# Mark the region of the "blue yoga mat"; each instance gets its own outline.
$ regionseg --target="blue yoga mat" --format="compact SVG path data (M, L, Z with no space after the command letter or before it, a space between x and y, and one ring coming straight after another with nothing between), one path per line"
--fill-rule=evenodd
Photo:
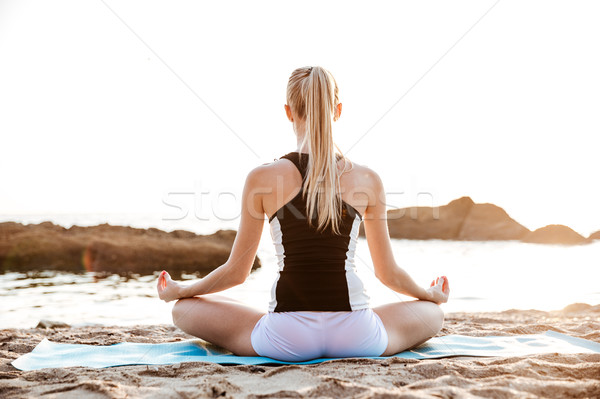
M18 369L27 371L45 368L56 368L80 366L99 368L128 365L163 365L184 362L207 362L223 364L251 365L262 364L312 364L335 359L323 358L302 362L284 362L265 357L240 357L208 345L203 340L193 340L155 344L139 343L123 343L107 346L57 343L44 339L30 352L13 361L12 365ZM476 356L480 357L497 356L505 357L547 353L600 353L600 343L577 338L551 331L543 334L477 337L454 335L433 338L417 348L394 355L394 357L413 359L428 359L459 356ZM383 357L372 357L372 359L386 359Z

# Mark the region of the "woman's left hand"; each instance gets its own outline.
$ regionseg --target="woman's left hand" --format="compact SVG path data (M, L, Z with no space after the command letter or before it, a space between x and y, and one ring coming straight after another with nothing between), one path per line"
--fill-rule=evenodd
M157 284L158 297L166 302L169 302L181 298L181 287L178 283L171 279L170 275L165 271L163 270L159 276Z
M426 290L430 297L429 300L439 305L448 301L450 291L449 284L448 280L446 276L442 276L435 279L431 284L430 288Z

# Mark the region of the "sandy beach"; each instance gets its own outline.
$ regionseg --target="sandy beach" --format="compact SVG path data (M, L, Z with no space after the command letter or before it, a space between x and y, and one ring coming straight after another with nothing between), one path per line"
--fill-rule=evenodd
M47 369L25 372L16 369L9 363L19 356L32 350L44 337L56 342L108 345L126 341L151 343L186 340L192 337L169 325L143 325L132 327L104 327L5 329L0 331L0 396L10 398L214 398L290 398L313 397L338 398L449 398L453 397L518 398L600 398L600 354L586 354L566 355L553 353L531 356L503 358L484 358L460 357L435 360L409 360L394 358L382 360L349 359L302 366L227 366L205 363L185 363L161 366L126 366L103 369L82 368ZM560 311L512 310L495 313L447 313L445 326L439 335L458 334L475 336L529 334L553 330L600 343L600 305L573 304Z

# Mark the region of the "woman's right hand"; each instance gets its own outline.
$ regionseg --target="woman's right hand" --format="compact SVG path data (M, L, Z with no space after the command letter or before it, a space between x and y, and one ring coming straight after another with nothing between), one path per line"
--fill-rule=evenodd
M426 290L430 298L429 300L437 304L445 303L448 301L450 289L448 280L446 276L441 276L432 281L430 288Z
M158 278L157 287L158 294L160 299L169 302L181 298L181 287L178 283L171 279L170 275L165 271L163 270Z

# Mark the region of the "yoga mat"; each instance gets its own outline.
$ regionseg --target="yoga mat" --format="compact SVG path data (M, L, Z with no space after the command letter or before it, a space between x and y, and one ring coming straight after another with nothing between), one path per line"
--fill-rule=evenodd
M263 357L240 357L207 344L201 340L193 340L155 344L139 343L121 343L108 346L56 343L44 339L30 352L13 361L12 365L18 369L27 371L45 368L55 368L81 366L99 368L128 365L163 365L184 362L207 362L223 364L249 365L264 364L312 364L335 359L323 358L302 362L285 362ZM544 353L600 353L600 343L586 340L547 330L546 334L477 337L454 335L433 338L416 348L394 355L394 357L413 359L429 359L458 356L499 357L521 356ZM370 359L385 359L385 357L373 357Z

